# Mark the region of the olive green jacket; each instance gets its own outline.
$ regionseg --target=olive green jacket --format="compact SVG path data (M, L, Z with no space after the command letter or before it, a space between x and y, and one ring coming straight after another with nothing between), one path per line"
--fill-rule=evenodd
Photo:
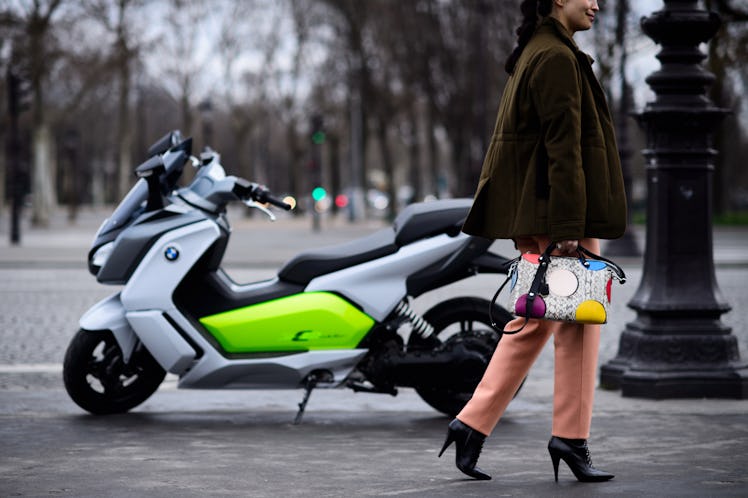
M626 201L619 157L611 118L604 93L592 70L590 57L580 51L565 28L553 18L546 18L541 23L518 60L514 72L508 79L501 101L494 132L484 162L473 204L463 227L463 232L494 239L533 235L548 235L552 241L592 238L618 238L624 233L626 225Z

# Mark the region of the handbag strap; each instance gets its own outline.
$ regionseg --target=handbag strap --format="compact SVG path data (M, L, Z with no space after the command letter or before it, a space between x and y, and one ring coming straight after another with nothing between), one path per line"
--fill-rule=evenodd
M499 327L495 320L493 316L493 309L498 297L511 278L511 272L503 283L498 289L494 295L490 303L488 312L491 326L494 330L502 334L507 334L509 335L518 333L524 329L528 322L528 317L523 317L525 318L525 322L520 329L513 331L507 331Z
M617 264L611 260L594 253L590 251L581 245L578 245L577 249L577 253L582 264L587 266L586 259L588 257L592 259L601 261L606 263L616 275L621 284L626 283L626 275L622 268ZM550 263L551 254L556 247L556 243L551 243L541 256L541 259L545 259Z
M493 316L493 308L496 304L496 300L509 282L512 278L512 273L517 270L513 267L519 262L519 258L512 259L512 268L504 281L493 296L491 303L488 307L488 318L491 322L491 327L498 333L510 335L515 334L522 331L526 327L529 320L529 316L524 317L525 321L519 329L515 330L505 330L499 326ZM530 301L530 306L535 298L533 294L532 301L528 296L528 301ZM524 311L528 311L526 307ZM535 278L537 279L537 273Z

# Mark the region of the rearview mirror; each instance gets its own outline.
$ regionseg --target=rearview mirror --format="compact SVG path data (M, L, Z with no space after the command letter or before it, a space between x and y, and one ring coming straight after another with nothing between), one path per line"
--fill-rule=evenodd
M156 155L160 155L164 153L174 146L180 143L182 139L181 134L179 130L173 130L162 137L156 142L150 146L147 153L149 158Z

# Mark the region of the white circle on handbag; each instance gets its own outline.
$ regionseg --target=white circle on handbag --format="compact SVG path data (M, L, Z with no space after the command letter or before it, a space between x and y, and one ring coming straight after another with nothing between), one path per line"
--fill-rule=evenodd
M574 273L569 270L559 268L549 271L545 278L551 293L558 296L565 297L574 294L578 287L578 280Z

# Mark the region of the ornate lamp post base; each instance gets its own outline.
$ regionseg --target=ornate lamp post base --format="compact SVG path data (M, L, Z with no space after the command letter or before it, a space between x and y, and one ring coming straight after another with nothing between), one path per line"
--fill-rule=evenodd
M664 0L665 8L642 20L643 31L663 47L658 56L663 68L646 78L658 97L638 117L647 132L647 148L642 152L648 161L647 235L642 281L629 306L637 312L637 318L627 325L621 336L618 355L601 368L601 384L604 388L621 389L623 395L650 398L711 397L748 399L748 365L740 362L737 340L719 318L731 308L721 296L715 280L712 240L712 181L716 152L711 146L711 135L726 112L712 105L704 94L715 77L699 65L705 57L698 47L716 33L720 22L717 15L697 8L697 0Z
M622 335L618 356L601 368L601 387L608 389L620 389L623 396L657 399L676 398L723 398L748 399L748 365L740 363L736 338L731 335L656 335L636 330L637 322L630 323Z

